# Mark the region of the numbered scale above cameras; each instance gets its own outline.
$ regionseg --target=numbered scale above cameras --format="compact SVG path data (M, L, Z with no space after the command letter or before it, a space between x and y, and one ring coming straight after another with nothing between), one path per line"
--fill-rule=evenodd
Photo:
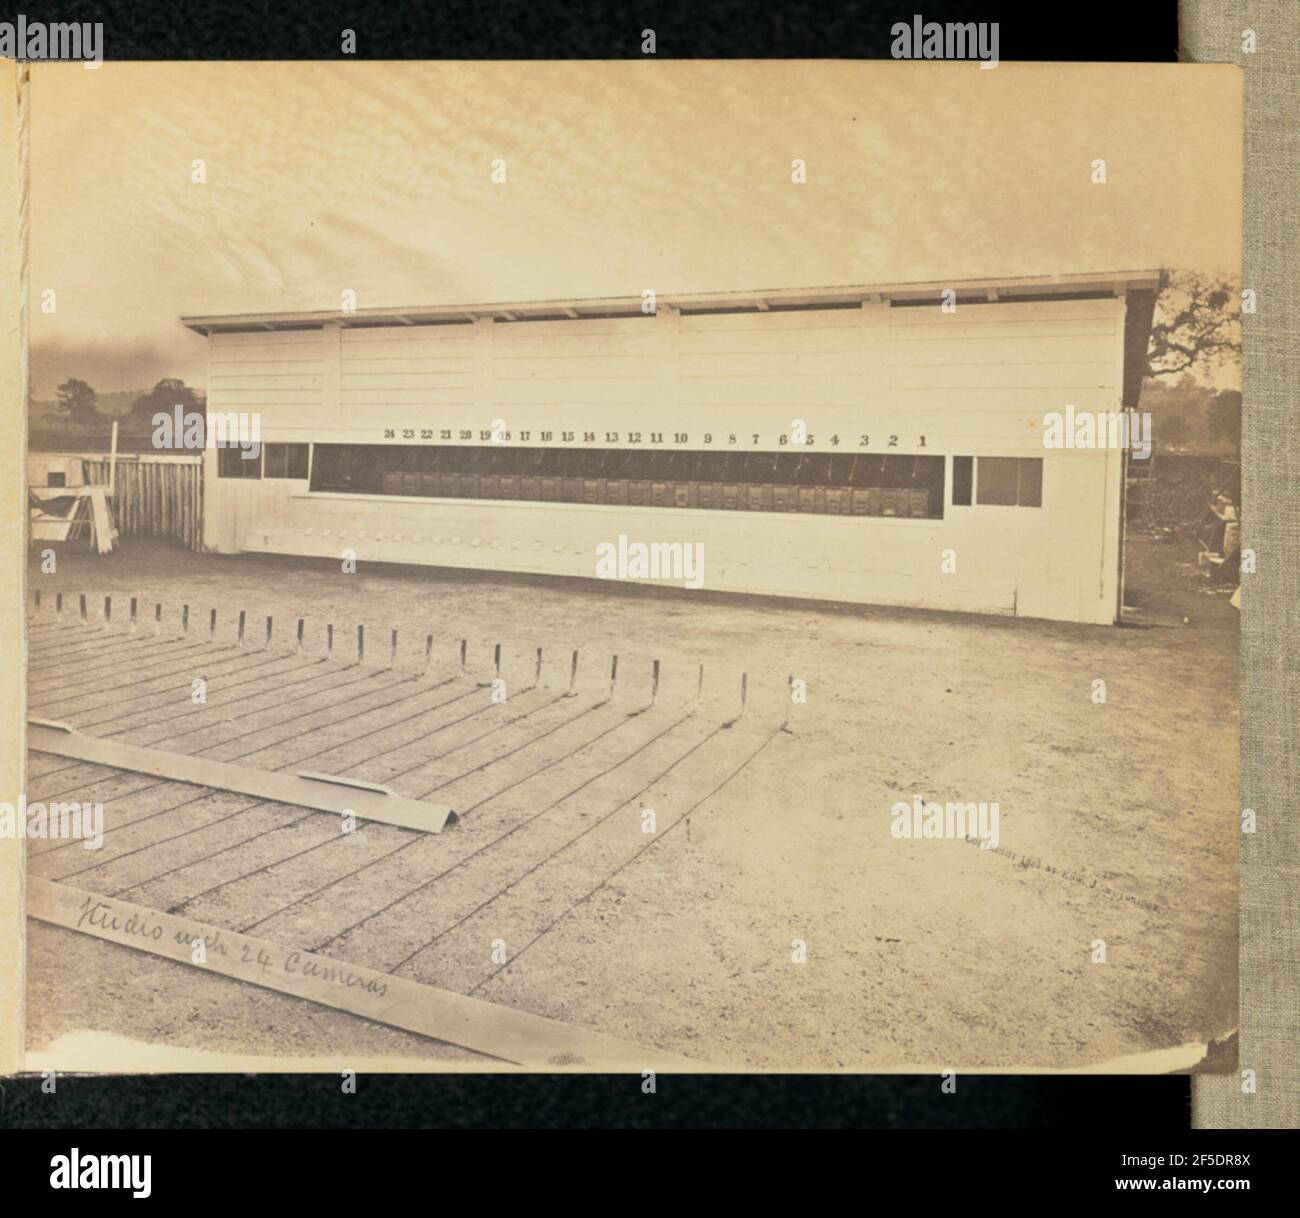
M580 431L549 427L512 430L498 418L489 428L384 428L383 440L439 446L423 453L388 454L378 487L383 494L685 508L928 517L941 492L943 463L926 452L926 437L888 434L882 438L885 452L874 451L870 434L815 436L801 420L792 420L790 430L773 435L676 431ZM322 470L321 485L337 485L338 475ZM841 452L846 441L856 447Z

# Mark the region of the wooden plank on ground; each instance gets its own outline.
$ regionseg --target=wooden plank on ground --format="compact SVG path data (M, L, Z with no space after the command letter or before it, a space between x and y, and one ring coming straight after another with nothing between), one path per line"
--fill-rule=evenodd
M67 727L34 719L28 721L28 748L74 759L322 811L354 813L359 819L379 822L415 830L438 833L456 816L449 806L406 798L386 787L368 784L364 788L347 779L331 780L330 776L309 772L294 774L265 770L99 738Z
M380 1022L386 1025L464 1047L487 1056L534 1069L570 1068L585 1071L699 1070L700 1062L547 1018L243 934L30 875L27 879L27 914L42 921ZM195 941L203 941L206 963L194 964Z

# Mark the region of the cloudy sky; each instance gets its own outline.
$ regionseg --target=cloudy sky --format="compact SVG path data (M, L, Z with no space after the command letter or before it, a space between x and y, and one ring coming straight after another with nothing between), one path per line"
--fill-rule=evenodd
M176 64L34 65L31 104L31 343L33 396L45 399L70 375L104 392L142 388L167 375L204 384L204 343L178 324L180 314L337 308L347 288L363 307L703 291L1177 267L1234 273L1240 262L1240 79L1235 67L903 64L643 62L578 64ZM790 182L794 158L807 162L807 184ZM40 292L55 289L57 312L41 313ZM1092 161L1106 159L1107 183L1092 184ZM493 159L505 159L507 182L491 182ZM206 184L191 182L194 160L206 162Z

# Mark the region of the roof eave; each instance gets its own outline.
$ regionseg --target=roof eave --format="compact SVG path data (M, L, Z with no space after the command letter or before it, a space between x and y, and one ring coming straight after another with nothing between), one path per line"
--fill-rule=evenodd
M1158 271L1128 271L1091 274L990 278L957 281L752 290L738 292L691 294L658 294L654 307L694 311L840 306L879 301L916 301L939 298L947 290L955 291L957 300L997 300L1001 295L1041 297L1095 293L1123 295L1137 291L1155 291L1159 281ZM236 314L181 317L182 324L199 334L241 330L312 329L335 321L345 325L462 322L491 317L503 320L593 318L638 315L644 311L642 296L448 305L428 307L358 309L353 312L323 311Z

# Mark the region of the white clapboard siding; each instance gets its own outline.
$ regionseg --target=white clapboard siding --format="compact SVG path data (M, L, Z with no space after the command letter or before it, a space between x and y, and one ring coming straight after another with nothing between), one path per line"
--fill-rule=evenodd
M1119 297L962 303L950 314L935 304L684 314L668 307L653 315L349 327L345 319L313 330L218 333L211 338L211 401L217 408L259 411L263 440L345 444L487 442L485 431L503 419L512 444L787 452L796 419L811 435L810 451L939 456L948 459L944 519L926 520L311 493L304 481L219 479L213 453L207 456L205 538L212 548L337 557L347 547L364 560L593 577L595 547L624 533L634 540L701 540L706 546L706 584L711 589L1003 613L1101 623L1114 621L1117 604L1122 456L1115 452L1057 452L1043 448L1044 413L1054 410L1107 411L1120 407L1126 300ZM951 504L952 456L1042 456L1044 505L1038 509ZM958 574L942 575L939 561L946 548L958 552Z
M472 324L457 325L344 328L337 334L338 398L334 412L327 412L324 422L363 418L392 419L395 426L408 426L405 420L414 415L427 416L431 411L471 407L474 401L475 341ZM336 331L326 330L323 335L329 360Z
M210 340L208 408L215 411L255 412L265 420L269 416L285 422L286 418L309 418L325 412L323 350L320 331L263 331L250 333L214 334Z
M849 435L893 434L907 450L952 451L951 444L980 440L991 453L1004 441L1019 448L1047 409L1110 410L1119 400L1123 299L965 303L949 314L934 306L837 308L713 314L680 314L670 309L642 316L427 325L328 326L312 331L218 333L212 337L211 389L215 408L260 411L265 435L310 427L338 442L403 442L407 432L472 431L474 443L500 418L515 436L572 433L576 443L606 443L606 433L620 432L620 442L673 444L672 435L711 436L759 433L758 448L776 448L795 418L803 421L819 450L840 449ZM977 429L967 417L985 415Z

